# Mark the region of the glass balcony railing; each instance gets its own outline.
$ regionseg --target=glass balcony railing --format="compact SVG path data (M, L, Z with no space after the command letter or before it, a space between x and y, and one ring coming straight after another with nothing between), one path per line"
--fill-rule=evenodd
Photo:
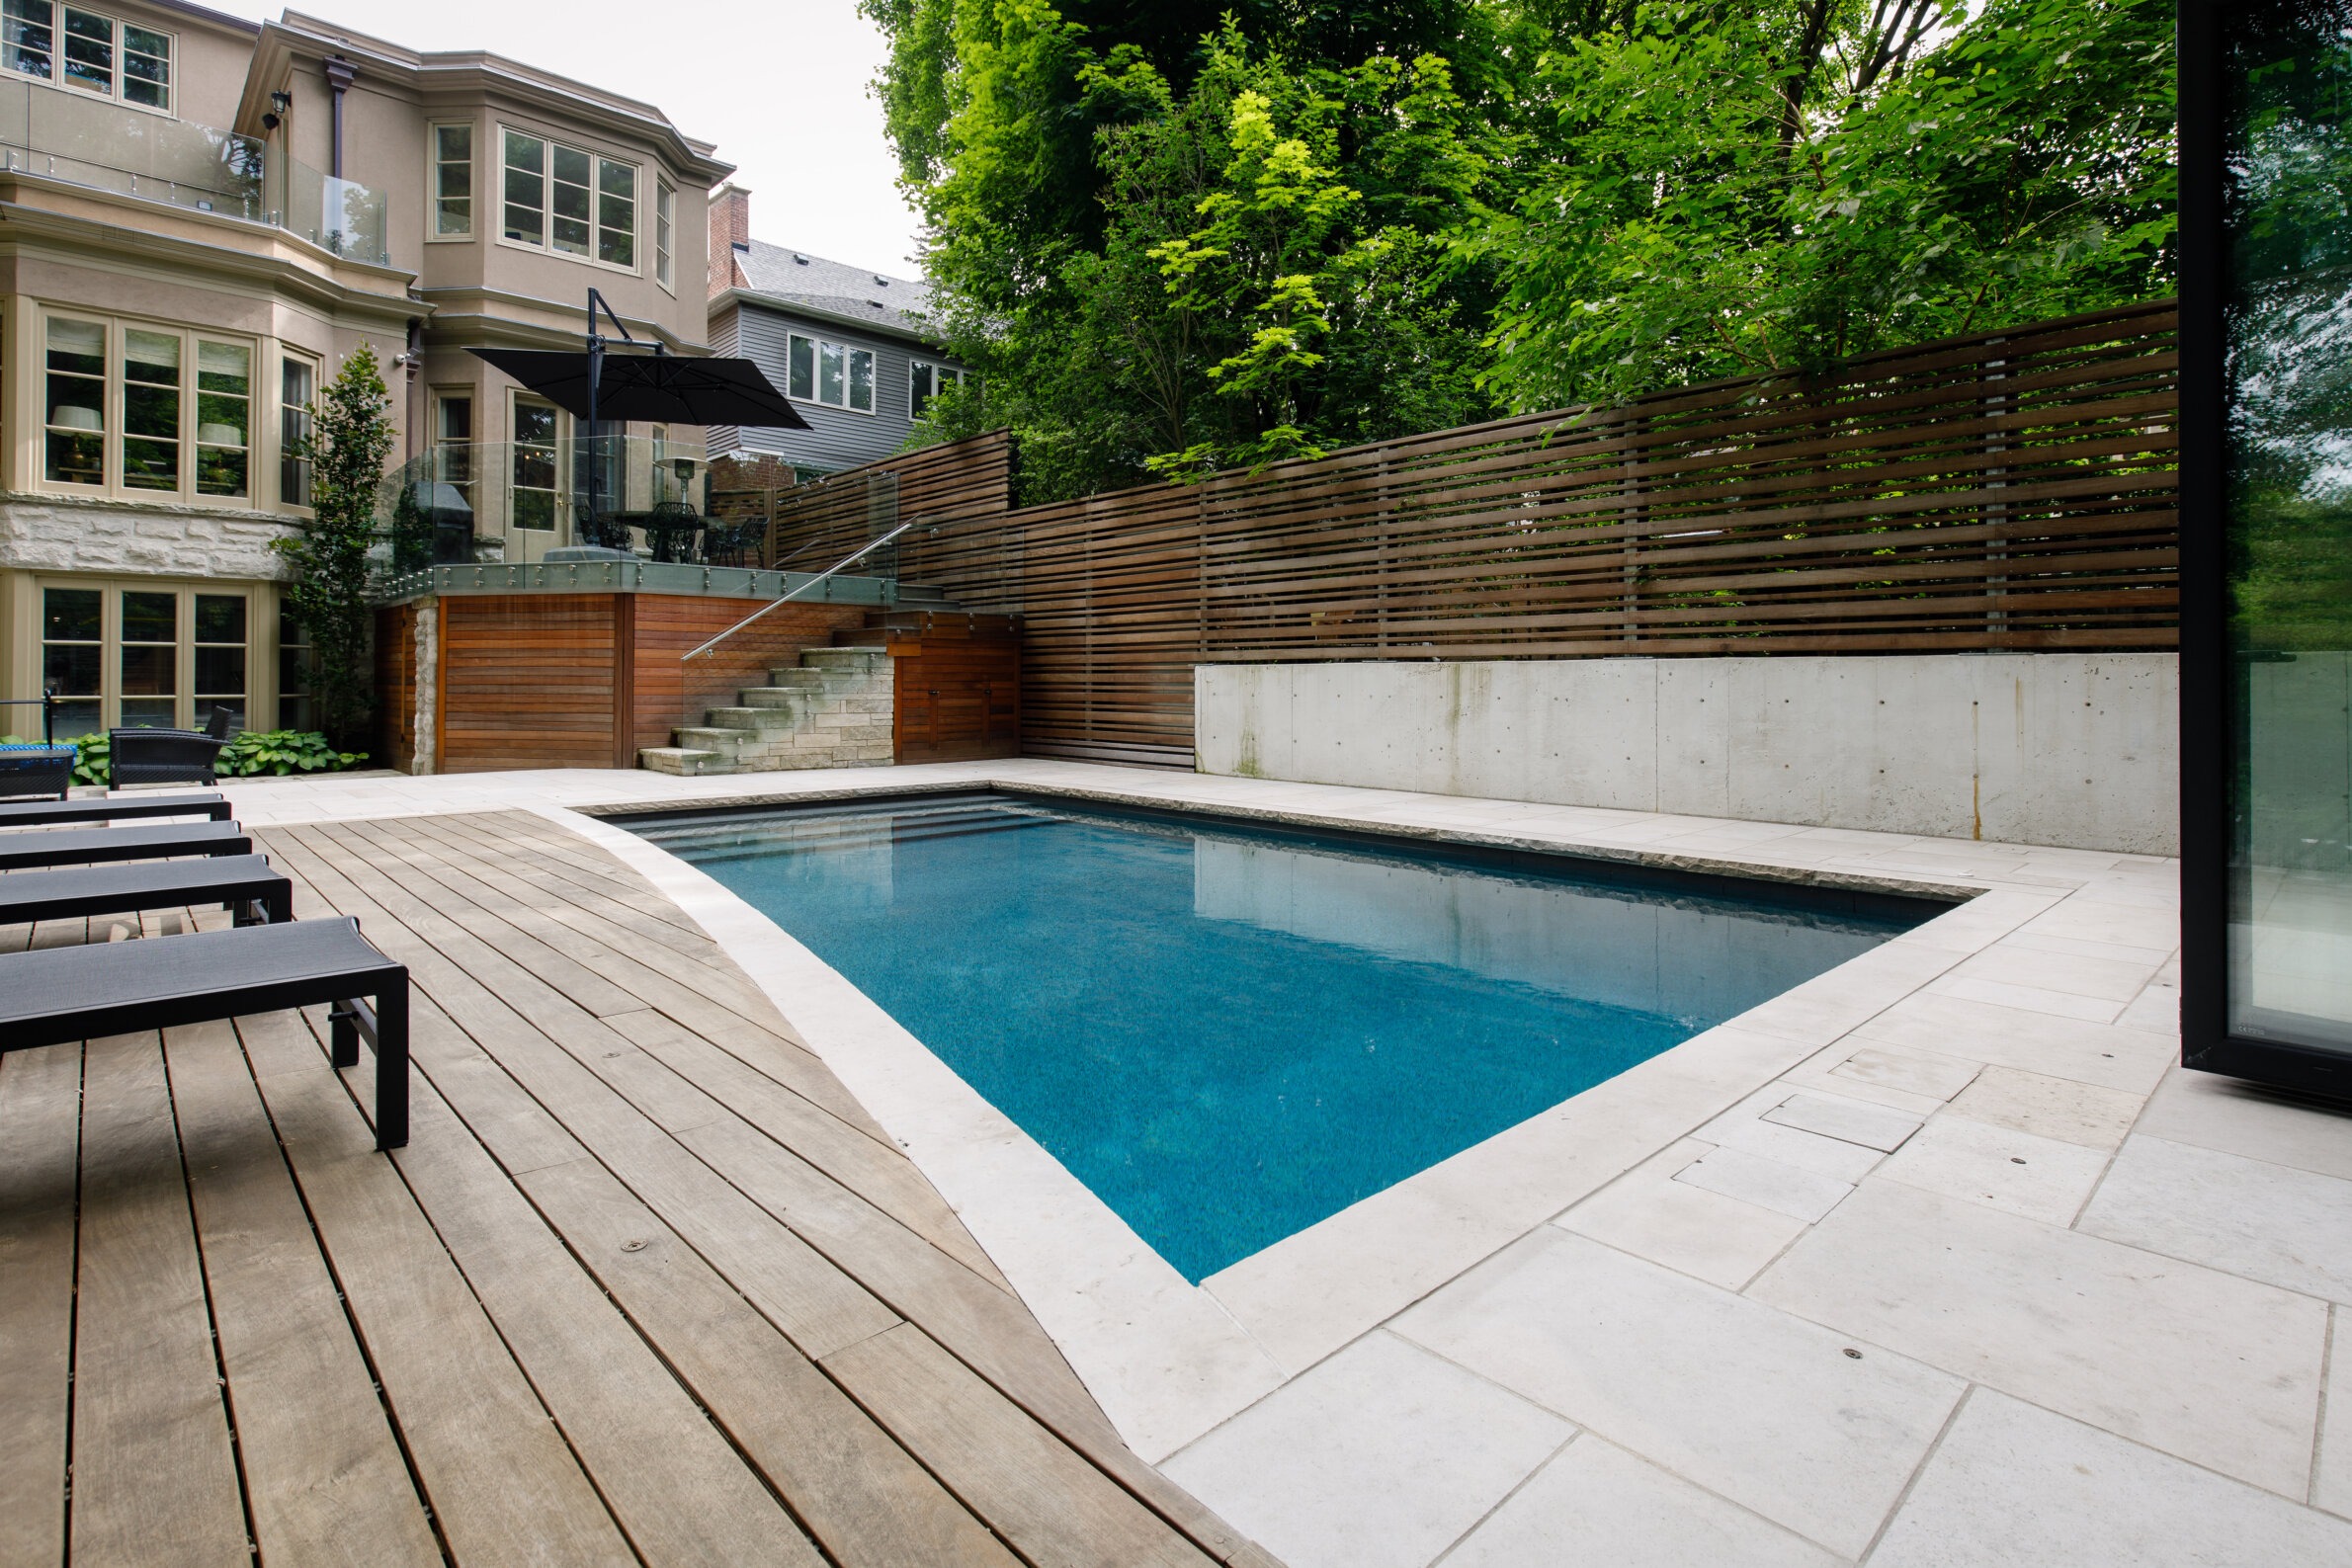
M122 107L110 102L0 77L0 157L8 170L28 172L202 211L219 212L258 221L273 221L264 205L264 145L251 137Z
M712 464L699 450L641 437L607 436L596 443L602 461L597 518L592 522L588 510L593 455L586 440L448 444L388 471L378 493L378 516L386 534L385 567L397 573L431 564L527 563L544 559L549 550L588 545L627 549L652 558L758 567L766 531L761 518L754 537L748 519L713 515Z
M0 76L0 167L201 211L223 213L277 226L338 255L388 266L388 205L383 195L354 181L329 176L297 160L287 161L281 208L271 208L265 143L251 137Z

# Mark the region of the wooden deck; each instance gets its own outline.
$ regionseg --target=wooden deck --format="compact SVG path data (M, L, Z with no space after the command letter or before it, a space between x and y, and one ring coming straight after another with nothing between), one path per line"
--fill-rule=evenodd
M934 1191L698 928L620 862L537 816L512 813L279 828L255 836L296 883L299 914L350 913L416 984L414 1139L391 1158L375 1152L365 1114L374 1062L338 1076L324 1057L322 1018L288 1014L0 1056L0 1563L564 1564L1257 1564L1270 1560L1127 1450L1045 1335ZM120 938L122 922L0 929L0 949ZM147 936L225 922L217 911L147 918Z

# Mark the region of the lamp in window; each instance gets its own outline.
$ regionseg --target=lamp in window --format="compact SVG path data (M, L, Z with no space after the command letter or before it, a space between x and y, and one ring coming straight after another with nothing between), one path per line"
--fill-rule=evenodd
M101 413L96 409L81 405L59 405L51 411L50 424L55 428L90 431L99 431L104 429Z

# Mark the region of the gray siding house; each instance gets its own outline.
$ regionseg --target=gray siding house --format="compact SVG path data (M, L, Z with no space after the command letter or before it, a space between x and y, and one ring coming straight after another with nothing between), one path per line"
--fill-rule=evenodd
M861 269L749 238L749 192L729 185L713 196L709 336L714 354L752 359L810 425L807 431L712 426L706 437L713 455L740 453L774 454L808 476L854 467L887 456L901 449L923 404L942 385L960 381L964 369L940 354L918 316L928 299L924 283Z

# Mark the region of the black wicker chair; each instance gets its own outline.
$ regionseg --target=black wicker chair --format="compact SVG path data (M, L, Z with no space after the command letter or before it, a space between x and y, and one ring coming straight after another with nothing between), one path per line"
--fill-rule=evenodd
M57 743L54 734L54 697L45 695L42 699L0 701L0 706L40 706L42 710L42 742L0 744L0 795L52 795L60 801L68 798L79 751L74 745Z
M631 549L630 526L616 517L593 513L586 501L574 502L575 519L574 537L577 544L627 551Z
M235 716L228 708L215 706L205 732L155 728L119 728L110 730L110 787L120 788L137 784L215 784L217 777L216 760L228 737Z

